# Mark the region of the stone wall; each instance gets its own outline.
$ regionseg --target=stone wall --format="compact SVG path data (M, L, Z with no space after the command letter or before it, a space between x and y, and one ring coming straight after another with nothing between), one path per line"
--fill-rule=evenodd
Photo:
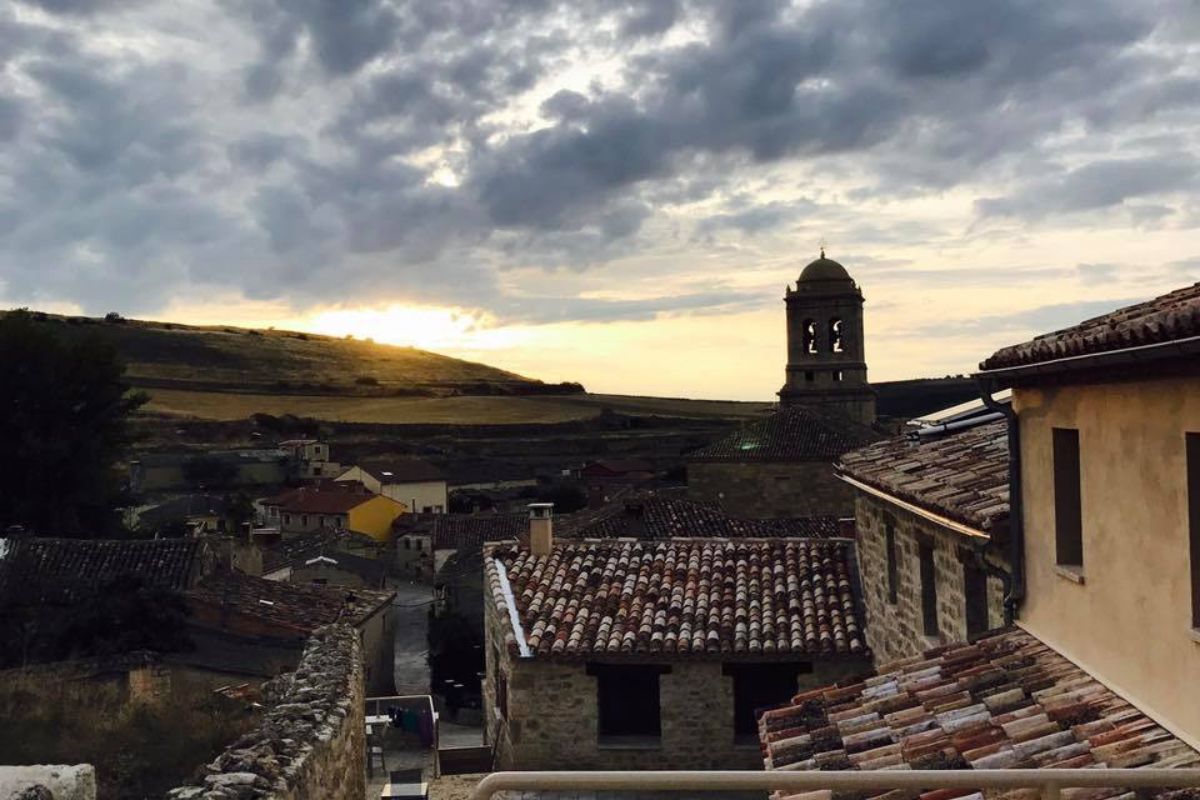
M203 769L203 778L195 783L172 790L167 796L176 800L247 800L251 798L277 798L281 800L361 800L365 795L365 737L363 680L358 633L348 625L329 625L314 632L295 671L280 676L264 685L264 698L270 706L259 727L240 738Z
M758 744L735 742L733 678L723 674L723 664L715 661L676 661L662 665L670 670L660 676L661 736L657 745L615 745L600 742L597 678L587 674L587 664L580 662L551 662L513 657L504 648L492 601L485 604L487 639L487 678L484 683L484 709L489 743L495 748L497 769L544 770L623 769L757 769L762 765ZM830 684L850 675L863 673L870 665L864 660L813 663L813 672L801 675L796 689ZM502 715L497 713L497 675L507 684L507 703Z
M715 503L730 513L755 518L826 515L851 516L854 512L854 489L836 477L831 463L811 462L782 463L736 462L692 462L687 465L688 493L694 499Z
M52 765L0 766L0 800L95 800L97 793L96 771L91 764L77 765Z
M970 558L971 547L966 537L870 495L858 493L856 518L858 559L867 617L867 639L878 665L913 655L940 644L967 641L963 559ZM922 598L919 552L920 541L932 543L938 607L939 636L927 637L923 629ZM998 576L990 575L986 579L988 628L1003 627L1004 581ZM892 603L889 596L886 545L886 525L889 518L893 521L897 558L897 602ZM989 547L989 563L1007 570L1006 564Z

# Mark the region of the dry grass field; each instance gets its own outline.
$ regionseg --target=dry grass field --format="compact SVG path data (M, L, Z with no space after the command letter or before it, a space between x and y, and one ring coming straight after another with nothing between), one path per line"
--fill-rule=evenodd
M409 397L389 398L227 393L152 388L146 410L175 416L226 421L244 419L255 413L286 414L330 421L393 424L542 424L587 419L597 416L606 408L625 414L647 416L742 418L756 416L768 408L769 404L602 395Z

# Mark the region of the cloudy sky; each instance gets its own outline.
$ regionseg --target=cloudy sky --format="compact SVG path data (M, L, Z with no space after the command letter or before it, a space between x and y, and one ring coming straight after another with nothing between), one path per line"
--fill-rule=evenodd
M870 375L877 380L966 372L995 348L1200 279L1200 8L1195 1L1141 2L1098 0L847 0L790 4L771 0L19 0L0 5L0 303L63 311L294 327L425 346L552 380L577 379L596 391L766 400L783 383L783 290L824 243L865 290Z

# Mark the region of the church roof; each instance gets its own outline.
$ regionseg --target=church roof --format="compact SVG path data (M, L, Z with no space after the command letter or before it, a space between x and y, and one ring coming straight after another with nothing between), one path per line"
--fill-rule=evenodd
M799 279L800 283L815 281L847 281L852 280L846 269L837 261L827 258L822 250L819 258L809 263L802 272Z
M782 408L768 417L749 423L734 433L690 454L687 460L699 462L832 462L848 451L871 443L881 438L873 429L836 414L803 407Z

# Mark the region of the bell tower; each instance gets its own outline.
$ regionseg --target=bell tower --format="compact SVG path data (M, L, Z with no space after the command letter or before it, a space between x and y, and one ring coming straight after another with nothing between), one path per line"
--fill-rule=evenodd
M863 294L842 264L826 257L823 247L819 257L805 267L794 288L789 285L786 294L788 356L785 384L778 393L782 407L814 406L837 412L868 426L875 421L875 393L867 382L863 329Z

